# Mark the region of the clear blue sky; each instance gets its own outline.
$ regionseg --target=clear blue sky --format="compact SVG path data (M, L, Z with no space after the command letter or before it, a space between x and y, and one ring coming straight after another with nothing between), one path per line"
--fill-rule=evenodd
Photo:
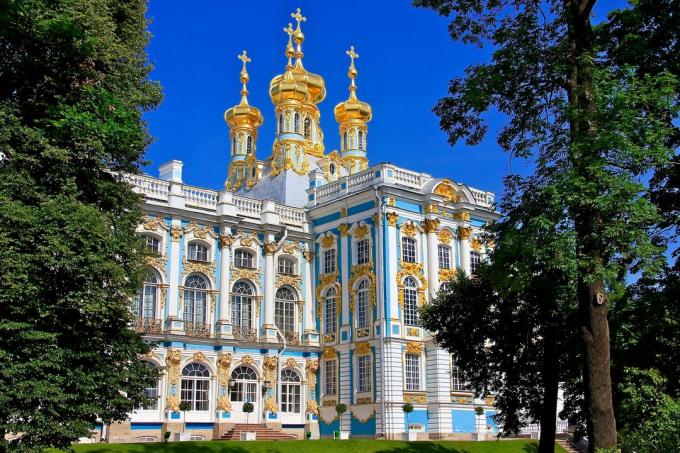
M409 0L377 1L335 1L289 0L236 2L226 1L181 2L177 0L149 0L149 15L153 37L148 49L154 69L151 77L163 84L164 98L160 108L145 115L155 141L146 153L151 165L144 170L156 177L158 165L172 158L184 161L184 181L189 184L222 190L229 162L228 130L223 118L224 111L239 101L239 73L241 65L236 56L245 48L253 60L250 66L249 101L262 111L265 120L258 141L258 159L270 156L274 133L273 106L268 94L269 81L283 71L286 61L283 53L288 38L282 30L291 20L290 13L300 6L308 21L302 25L306 38L303 48L305 68L326 78L327 99L319 105L327 152L339 148L339 141L333 107L347 97L347 49L353 44L361 57L357 60L359 97L373 106L373 120L369 123L368 157L371 164L386 161L411 169L451 178L478 188L502 193L502 177L509 173L526 171L528 165L501 152L494 141L499 117L490 116L490 134L483 143L473 148L460 144L452 150L438 126L438 118L430 111L437 100L446 94L449 79L462 73L467 66L488 59L489 51L451 41L447 31L448 20L430 11L412 7ZM609 0L598 5L600 14L614 5L623 5L623 1Z

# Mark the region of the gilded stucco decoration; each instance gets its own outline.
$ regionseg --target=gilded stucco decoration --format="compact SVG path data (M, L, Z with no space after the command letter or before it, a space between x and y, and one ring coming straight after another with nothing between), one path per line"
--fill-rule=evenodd
M437 205L435 204L427 204L424 209L425 213L430 214L437 214L439 210Z
M300 249L299 244L296 243L291 241L287 241L282 245L281 250L285 253L286 253L290 255L295 255Z
M279 409L275 398L272 394L272 396L267 397L264 402L264 406L265 410L274 413L278 413Z
M408 222L408 223L403 224L401 228L401 233L406 236L413 238L415 237L418 232L417 228L415 226L412 222Z
M316 385L316 377L319 367L319 363L318 359L308 359L305 364L306 377L309 388L311 391L315 391Z
M338 299L341 300L340 293L341 295L341 290L340 286L337 282L339 274L337 270L335 272L324 274L319 275L319 282L316 288L316 296L318 303L318 308L319 314L321 311L321 307L323 300L322 295L322 291L325 292L328 286L332 285L336 285L337 295L338 293Z
M227 387L229 382L229 373L230 369L233 359L231 353L220 353L217 358L218 379L219 385L223 387Z
M216 266L214 262L199 262L186 260L186 256L183 260L183 271L181 279L183 281L190 274L195 273L199 273L209 277L215 276Z
M443 229L438 233L439 242L443 244L449 244L453 238L453 236L452 232L448 229Z
M301 289L301 285L302 277L298 275L277 275L275 285L276 288L280 288L284 286L290 286L300 291Z
M323 359L327 360L332 359L336 359L337 355L335 348L331 346L327 346L323 348L323 352L322 355Z
M179 382L180 374L180 365L182 358L182 351L178 349L174 349L176 350L171 350L167 353L166 360L167 371L168 373L169 384L175 385Z
M264 358L263 365L263 369L264 379L270 382L273 389L277 380L278 356L269 356Z
M355 354L358 355L366 355L371 353L371 347L369 343L365 341L357 343L356 342L355 349Z
M456 274L456 270L454 269L440 269L438 273L440 282L445 282L450 280L454 278Z
M355 240L360 240L364 238L368 235L369 229L367 225L363 224L358 226L354 229L354 233L353 233Z
M205 240L209 235L215 238L215 234L211 227L207 226L201 227L195 223L191 222L187 227L185 231L187 232L192 232L194 237Z
M426 219L423 223L423 225L425 233L434 233L438 230L440 222L436 219Z
M313 260L315 255L313 251L304 251L303 254L303 256L308 263L311 263Z
M308 413L312 413L318 415L319 415L319 409L318 405L316 401L312 399L309 399L307 403L306 411L304 412Z
M258 287L259 287L260 283L260 271L253 269L249 269L237 267L232 264L230 267L231 279L233 281L244 279L250 281Z
M226 393L218 397L217 401L217 405L216 409L221 410L227 412L232 412L233 408L230 399L229 393Z
M297 363L294 358L290 357L286 360L285 365L288 367L292 368L297 367Z
M234 243L235 237L231 235L220 235L219 238L220 246L223 247L229 247Z
M414 404L426 404L427 400L427 397L425 393L408 393L404 392L404 402Z
M399 217L398 213L390 212L386 214L387 220L389 226L394 227L398 224L397 223Z
M207 358L203 352L199 351L195 353L194 353L192 357L192 360L196 362L203 362L207 363L208 362Z
M366 277L369 281L368 289L369 293L369 302L373 307L376 302L375 290L376 286L376 277L373 271L373 262L368 263L353 265L351 269L351 276L349 281L350 295L350 311L355 312L356 300L359 291L356 288L356 283Z
M246 365L251 365L254 363L254 359L249 355L246 355L241 358L241 363L245 364Z
M468 211L462 210L464 211L459 211L454 214L454 218L457 220L462 221L467 221L469 222L471 218L470 212Z
M460 240L468 240L470 237L472 233L472 229L471 227L467 227L459 226L458 229L458 236Z
M240 239L239 243L241 246L248 247L252 247L254 240L252 237L248 236L244 236Z
M173 241L179 241L182 236L184 232L182 228L180 227L173 226L171 229L171 236Z
M453 203L458 202L460 198L456 190L450 182L445 180L436 186L433 193L444 197L448 202Z
M414 354L418 355L422 354L422 353L424 349L424 344L420 342L410 341L406 343L405 352L408 354Z
M165 256L151 255L146 255L145 260L146 264L155 268L159 272L163 274L165 273L166 258Z
M157 231L162 228L167 228L162 217L153 217L145 216L142 225L143 229L150 231Z
M340 233L341 237L346 237L348 234L350 227L350 225L346 223L343 223L338 225L338 229Z
M483 243L479 240L480 239L474 238L470 241L470 246L474 251L479 252L481 251Z
M332 234L328 234L321 239L321 243L324 248L331 248L334 246L335 242L335 238Z
M265 242L263 246L265 254L268 255L272 255L276 252L277 248L277 246L276 242Z
M425 302L425 291L427 290L428 284L427 279L425 278L422 264L418 263L414 263L400 262L401 270L397 274L398 298L398 302L402 309L404 308L404 279L408 276L412 276L420 281L420 285L417 289L419 302L422 306Z

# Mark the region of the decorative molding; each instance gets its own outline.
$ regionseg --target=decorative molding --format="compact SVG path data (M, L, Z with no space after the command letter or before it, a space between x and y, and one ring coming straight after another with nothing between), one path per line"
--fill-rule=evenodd
M459 226L458 229L458 236L460 240L468 240L470 237L472 233L472 229L471 227L467 227Z
M201 227L195 223L191 222L187 227L184 232L192 232L194 237L205 240L207 239L208 235L215 237L215 234L211 227L207 226Z
M479 240L480 239L474 238L470 241L470 246L474 251L479 252L481 251L483 243Z
M183 271L181 279L183 282L189 274L196 273L200 273L210 277L214 276L216 271L216 266L214 262L200 262L190 261L185 258L183 261Z
M405 349L405 353L410 354L414 354L419 355L423 353L424 349L424 344L421 342L410 341L406 343Z
M354 230L354 231L353 235L356 240L360 240L367 236L369 231L369 227L365 224L361 224L363 225L357 226Z
M276 252L277 248L277 246L276 242L265 242L263 246L265 254L268 255L272 255Z
M355 354L359 356L360 355L366 355L371 353L371 347L369 343L365 341L354 344L356 345L355 346Z
M350 225L346 223L343 223L338 225L338 229L340 233L341 237L346 237L348 234L350 227Z
M301 287L302 277L298 275L297 276L293 275L277 275L276 277L275 288L279 288L283 286L291 286L301 292Z
M229 376L230 369L233 359L231 353L219 353L217 358L218 380L220 386L224 387L228 387L230 374Z
M184 232L182 228L173 226L170 231L171 233L172 241L179 241L182 236Z
M337 353L334 347L330 346L327 346L323 348L322 358L326 360L333 359L337 358Z
M254 359L249 355L246 355L241 358L241 363L245 364L246 365L251 365L254 363Z
M439 210L437 205L433 203L431 204L427 204L424 209L425 213L428 214L437 214Z
M223 235L219 236L219 242L221 247L231 247L235 240L235 237L231 235Z
M404 402L414 404L427 404L427 396L425 392L420 393L418 392L408 392L404 391Z
M437 185L432 193L442 196L451 203L455 203L458 202L460 198L456 190L450 182L446 180Z
M397 223L399 216L397 213L392 212L388 212L386 215L388 223L389 226L394 227L398 224Z
M425 278L422 264L418 263L414 263L400 262L401 270L397 274L398 302L403 311L404 308L404 289L405 287L403 281L408 276L412 276L416 278L420 281L420 286L417 290L418 294L419 305L423 305L425 302L425 295L428 285L427 279Z
M439 269L438 274L440 283L449 281L453 279L455 277L456 273L456 269Z
M260 272L259 270L243 268L237 267L232 264L230 267L231 281L236 281L242 279L249 280L254 284L259 287L260 285Z
M161 228L168 229L162 217L153 217L145 216L143 220L142 226L144 230L151 231L156 231Z
M308 263L310 263L313 261L315 254L313 251L304 251L303 254L303 256Z
M328 234L321 239L321 243L324 248L332 248L335 243L335 238L332 234Z
M175 385L179 382L180 376L180 371L179 367L182 359L182 351L178 349L168 351L166 358L166 362L167 370L168 374L169 384Z
M455 219L461 221L467 221L469 222L471 218L470 212L468 211L463 210L455 213L454 216Z
M198 362L202 362L206 363L209 361L208 360L204 353L200 351L197 352L192 355L192 360Z
M450 244L451 240L453 239L453 235L450 230L446 229L442 229L438 234L439 242L443 244Z
M153 255L146 255L145 260L146 264L153 267L161 273L165 275L165 270L167 259L165 256Z
M297 363L295 359L291 357L290 357L286 360L285 364L287 367L291 367L292 368L297 367Z
M427 233L434 233L438 230L440 222L439 220L435 219L425 219L424 224L423 222L424 230Z
M282 245L281 249L284 253L292 255L295 255L300 249L299 244L296 243L291 241L287 241Z
M417 235L418 231L414 224L412 222L408 222L408 223L403 224L401 228L401 233L405 235L406 236L413 238Z
M263 361L263 371L264 379L270 382L274 389L277 381L278 356L266 356Z

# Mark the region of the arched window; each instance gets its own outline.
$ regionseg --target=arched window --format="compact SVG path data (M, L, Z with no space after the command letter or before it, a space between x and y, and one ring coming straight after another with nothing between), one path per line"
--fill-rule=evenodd
M404 283L403 295L404 305L403 309L404 311L404 321L407 326L418 326L418 315L417 292L417 281L411 276L405 278Z
M288 257L280 257L278 263L278 273L286 275L296 275L295 263L295 259Z
M300 131L300 114L296 112L294 116L294 132L299 133Z
M324 333L336 333L336 303L337 293L336 288L332 287L327 290L324 303Z
M277 290L275 298L275 325L285 334L291 334L295 332L295 296L292 290L286 287L284 287Z
M370 322L370 315L369 292L369 284L368 280L363 280L359 285L357 291L357 307L356 305L357 328L365 328L369 326Z
M250 268L254 268L254 258L253 254L249 251L243 249L239 249L235 251L234 258L235 265L239 267Z
M156 237L149 235L144 235L145 245L146 252L155 255L160 255L160 241Z
M239 366L232 372L231 379L231 401L240 403L249 402L255 402L257 397L257 376L255 372L252 368L245 366Z
M284 369L281 374L281 412L288 413L300 413L301 399L301 378L297 372L291 369Z
M280 113L278 119L278 131L279 133L283 133L284 129L284 117L282 113Z
M202 276L193 274L188 277L185 282L184 295L184 321L190 323L206 323L206 318L208 281Z
M410 237L404 236L401 241L402 248L401 253L402 251L402 262L415 263L416 261L416 240Z
M357 264L364 264L370 262L370 244L368 239L363 239L358 241L356 245L357 255Z
M149 387L145 388L143 394L149 401L139 406L138 410L158 410L158 402L160 395L159 389L160 387L160 379L155 384ZM151 362L145 361L144 364L150 368L156 369L155 365Z
M231 319L235 327L242 329L248 329L252 328L253 305L253 296L254 294L253 287L249 284L243 281L235 282L231 292Z
M188 260L200 261L204 262L208 261L208 248L204 245L200 243L196 242L190 242L188 248Z
M252 153L252 137L250 136L248 136L246 141L246 145L247 153L250 154Z
M132 308L133 313L136 317L150 319L156 318L156 309L158 298L158 287L160 282L158 277L155 272L150 271L144 282L142 287L133 299Z
M348 135L346 131L343 135L343 149L347 149L347 141Z
M306 139L310 139L311 135L311 122L309 118L307 116L304 120L304 138Z
M205 366L198 363L190 363L182 370L181 391L181 401L189 403L192 411L209 411L209 396L210 374L208 370Z
M362 150L364 149L363 136L363 131L359 130L358 133L358 149Z

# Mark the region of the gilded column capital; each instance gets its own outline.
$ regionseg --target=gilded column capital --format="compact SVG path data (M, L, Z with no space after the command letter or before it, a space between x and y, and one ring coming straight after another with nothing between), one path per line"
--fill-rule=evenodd
M171 229L171 236L173 241L179 241L183 234L183 229L180 227L174 227L174 225Z
M313 261L315 254L313 251L304 251L303 254L303 256L307 262L311 263Z
M387 216L388 225L394 227L398 224L397 223L399 216L397 213L393 212L389 212L385 215Z
M264 245L264 250L266 255L272 255L276 252L277 246L278 245L274 242L265 242Z
M468 211L463 210L463 211L456 212L454 216L456 220L463 221L470 221L471 215L470 217L470 212Z
M233 243L235 239L234 236L230 235L220 235L219 240L221 248L222 247L230 247Z
M460 240L468 240L470 237L472 233L472 229L471 227L467 227L459 226L458 229L458 236Z
M436 233L439 227L440 222L436 219L425 219L424 224L423 222L423 227L426 233Z
M427 204L425 207L425 213L432 214L434 214L438 213L438 206L435 204Z
M338 228L342 237L346 237L350 228L350 225L346 223L343 223L339 225L338 224Z

